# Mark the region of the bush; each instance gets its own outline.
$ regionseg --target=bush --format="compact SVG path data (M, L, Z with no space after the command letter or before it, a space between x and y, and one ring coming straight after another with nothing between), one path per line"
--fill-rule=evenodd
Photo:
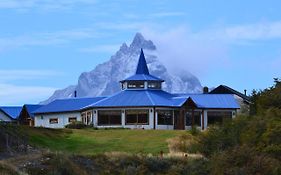
M80 129L89 127L80 121L75 121L77 122L73 122L65 126L66 128L73 129Z
M274 175L275 174L277 175L281 174L281 171L280 162L274 158L273 158L266 154L258 152L253 148L246 145L242 145L244 146L239 146L227 151L225 151L221 153L216 154L210 159L211 174L226 174L230 175L243 174L270 174Z

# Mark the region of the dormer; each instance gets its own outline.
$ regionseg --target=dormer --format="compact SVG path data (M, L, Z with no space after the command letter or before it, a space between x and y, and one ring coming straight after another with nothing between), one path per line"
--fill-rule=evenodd
M150 75L147 65L145 57L142 48L140 54L138 63L135 75L129 77L124 80L120 81L122 86L122 90L128 90L132 89L136 90L137 89L141 90L146 89L156 89L160 90L162 85L163 80L152 75Z

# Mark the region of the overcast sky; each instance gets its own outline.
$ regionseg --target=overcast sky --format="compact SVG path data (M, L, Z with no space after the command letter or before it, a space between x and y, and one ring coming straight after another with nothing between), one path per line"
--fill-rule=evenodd
M76 83L81 72L92 70L98 64L108 60L119 48L124 41L129 45L136 32L141 32L146 39L151 39L156 45L159 52L160 60L168 65L171 70L179 66L189 71L198 77L203 86L213 87L223 83L240 91L265 88L272 85L274 77L281 77L281 0L263 0L234 0L230 1L220 0L205 1L201 0L102 0L0 0L0 105L20 105L26 103L36 103L49 97L55 89L63 88Z

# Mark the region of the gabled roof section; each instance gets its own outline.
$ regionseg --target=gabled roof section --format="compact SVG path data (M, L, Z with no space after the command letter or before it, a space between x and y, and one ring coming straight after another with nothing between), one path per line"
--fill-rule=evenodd
M149 71L147 65L147 64L143 51L143 49L141 49L141 53L140 54L138 63L136 71L136 74L142 74L149 75Z
M218 109L225 109L223 108L230 109L239 109L240 107L239 105L233 96L234 95L228 94L198 94L196 95L190 95L190 97L195 103L198 108Z
M92 98L78 98L60 99L56 100L42 107L41 107L33 112L34 114L47 113L53 113L68 112L72 112L79 111L83 108L91 104L101 100L105 98L106 97L96 97Z
M240 97L245 101L249 103L251 102L250 97L249 97L244 94L242 94L242 93L235 90L225 85L221 85L217 87L216 88L209 92L209 94L234 94Z
M129 77L124 80L120 81L122 82L127 81L160 81L162 82L165 81L152 75L150 75L147 65L147 64L143 51L143 49L141 49L141 52L139 58L135 75Z
M22 107L16 106L2 106L1 108L0 106L0 110L4 113L9 117L14 120L16 120L19 116L20 113L22 109Z
M25 108L27 112L31 118L34 118L34 116L33 112L40 108L44 106L44 105L30 104L25 104L23 108Z

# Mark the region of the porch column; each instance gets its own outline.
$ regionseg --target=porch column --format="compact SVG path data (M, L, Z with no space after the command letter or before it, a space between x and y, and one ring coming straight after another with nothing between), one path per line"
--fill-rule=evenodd
M121 121L122 127L125 127L125 110L122 110L121 115Z
M93 127L96 127L97 125L97 110L93 110Z
M204 110L204 129L207 129L208 125L208 111L206 110Z
M204 110L202 110L201 115L201 123L200 121L201 126L201 130L204 130Z
M203 130L207 128L207 121L208 123L207 116L208 118L207 114L207 110L202 110L201 121L201 130Z
M192 108L192 126L193 128L195 123L194 114L194 108Z
M237 113L237 109L234 111L232 111L232 119L234 119L235 118Z

